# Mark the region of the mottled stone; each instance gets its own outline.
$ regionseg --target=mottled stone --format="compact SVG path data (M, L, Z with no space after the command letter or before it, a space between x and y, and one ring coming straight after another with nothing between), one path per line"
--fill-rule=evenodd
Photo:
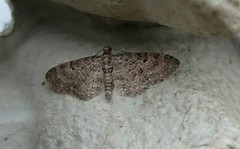
M52 0L55 2L64 4L72 7L78 10L92 14L96 14L100 16L109 17L122 20L137 21L156 23L179 29L196 34L200 35L204 35L225 36L232 36L240 34L240 5L239 7L240 0L228 0L224 1L208 0L145 0L90 0L86 1L80 0Z

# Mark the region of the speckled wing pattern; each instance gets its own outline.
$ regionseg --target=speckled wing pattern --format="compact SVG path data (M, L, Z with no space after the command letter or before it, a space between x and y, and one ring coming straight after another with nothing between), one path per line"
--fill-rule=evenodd
M68 94L76 97L80 99L81 100L88 100L100 94L104 89L103 75L101 61L101 56L90 56L92 57L87 57L67 62L59 65L49 70L46 74L46 80L52 89L56 92L63 94Z
M110 95L114 88L120 95L125 96L135 96L139 95L147 90L150 86L162 81L174 73L180 64L179 60L171 56L166 54L156 53L132 52L127 52L121 53L114 55L111 54L111 47L106 46L102 56L94 56L82 58L64 63L50 69L46 74L46 80L52 89L57 92L63 94L67 94L72 95L76 97L81 100L88 100L100 94L105 90L105 95ZM106 100L111 100L112 97L106 96Z
M138 95L142 93L152 85L161 82L165 79L170 75L174 74L174 73L179 66L180 62L175 58L169 55L158 53L147 53L135 52L137 53L131 52L133 53L122 53L115 55L112 56L112 64L114 69L113 74L114 86L116 90L120 95L125 96L134 96Z

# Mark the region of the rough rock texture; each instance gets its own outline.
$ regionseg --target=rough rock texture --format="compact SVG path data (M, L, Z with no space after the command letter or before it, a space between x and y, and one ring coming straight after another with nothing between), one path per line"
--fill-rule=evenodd
M0 114L0 148L17 149L47 148L54 149L65 148L69 149L84 148L150 148L176 148L180 149L193 148L240 148L240 99L240 68L240 44L239 40L215 37L200 37L164 27L160 27L123 22L118 28L108 26L100 21L92 19L88 16L61 6L49 6L31 3L16 0L14 3L17 11L15 32L6 38L0 38L2 56L0 66ZM43 85L45 72L55 65L72 59L96 54L106 43L115 48L131 51L148 51L163 52L178 58L181 62L180 68L176 75L163 82L152 87L142 96L131 98L125 98L114 94L112 103L106 102L103 94L85 102L69 96L57 94L48 88L47 84ZM26 5L31 6L26 9Z
M240 0L89 0L85 1L81 0L53 0L53 1L67 5L82 11L106 17L110 17L118 19L136 21L152 22L171 27L176 28L189 32L200 35L228 36L236 35L240 35Z

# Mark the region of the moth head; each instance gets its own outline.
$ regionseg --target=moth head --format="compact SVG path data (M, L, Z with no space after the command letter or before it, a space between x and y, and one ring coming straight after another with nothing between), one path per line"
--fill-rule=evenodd
M107 45L107 46L104 47L103 50L104 53L111 53L112 49L111 47Z

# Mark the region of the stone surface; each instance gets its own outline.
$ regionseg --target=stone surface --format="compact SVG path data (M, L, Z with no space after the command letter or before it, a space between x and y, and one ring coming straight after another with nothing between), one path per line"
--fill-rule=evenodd
M9 0L0 0L1 9L0 10L0 36L5 36L11 33L14 27L14 20L13 11L13 7Z
M229 36L240 35L240 0L223 0L219 1L213 0L146 0L103 0L90 0L86 1L80 0L53 0L53 1L67 5L81 11L99 15L101 16L108 17L125 20L151 22L156 23L179 29L199 35Z
M240 88L240 59L240 40L215 37L201 37L164 27L148 26L123 22L121 27L110 28L100 21L94 20L87 16L61 6L52 8L44 6L45 9L36 9L39 5L33 5L25 10L26 3L16 0L15 3L18 13L15 32L6 38L0 38L0 49L3 54L0 65L0 92L0 140L0 148L16 149L49 148L53 149L62 148L72 149L79 148L175 148L183 149L188 148L240 148L240 110L239 106ZM115 48L130 51L150 51L161 52L172 55L180 60L181 64L180 68L176 75L161 83L151 87L145 94L132 98L127 98L113 94L112 102L106 102L103 94L85 102L69 96L54 93L47 85L42 85L45 74L50 68L65 61L96 54L103 46L108 44ZM47 13L49 17L42 17L42 13ZM47 12L46 8L52 10ZM54 9L54 13L50 13Z

